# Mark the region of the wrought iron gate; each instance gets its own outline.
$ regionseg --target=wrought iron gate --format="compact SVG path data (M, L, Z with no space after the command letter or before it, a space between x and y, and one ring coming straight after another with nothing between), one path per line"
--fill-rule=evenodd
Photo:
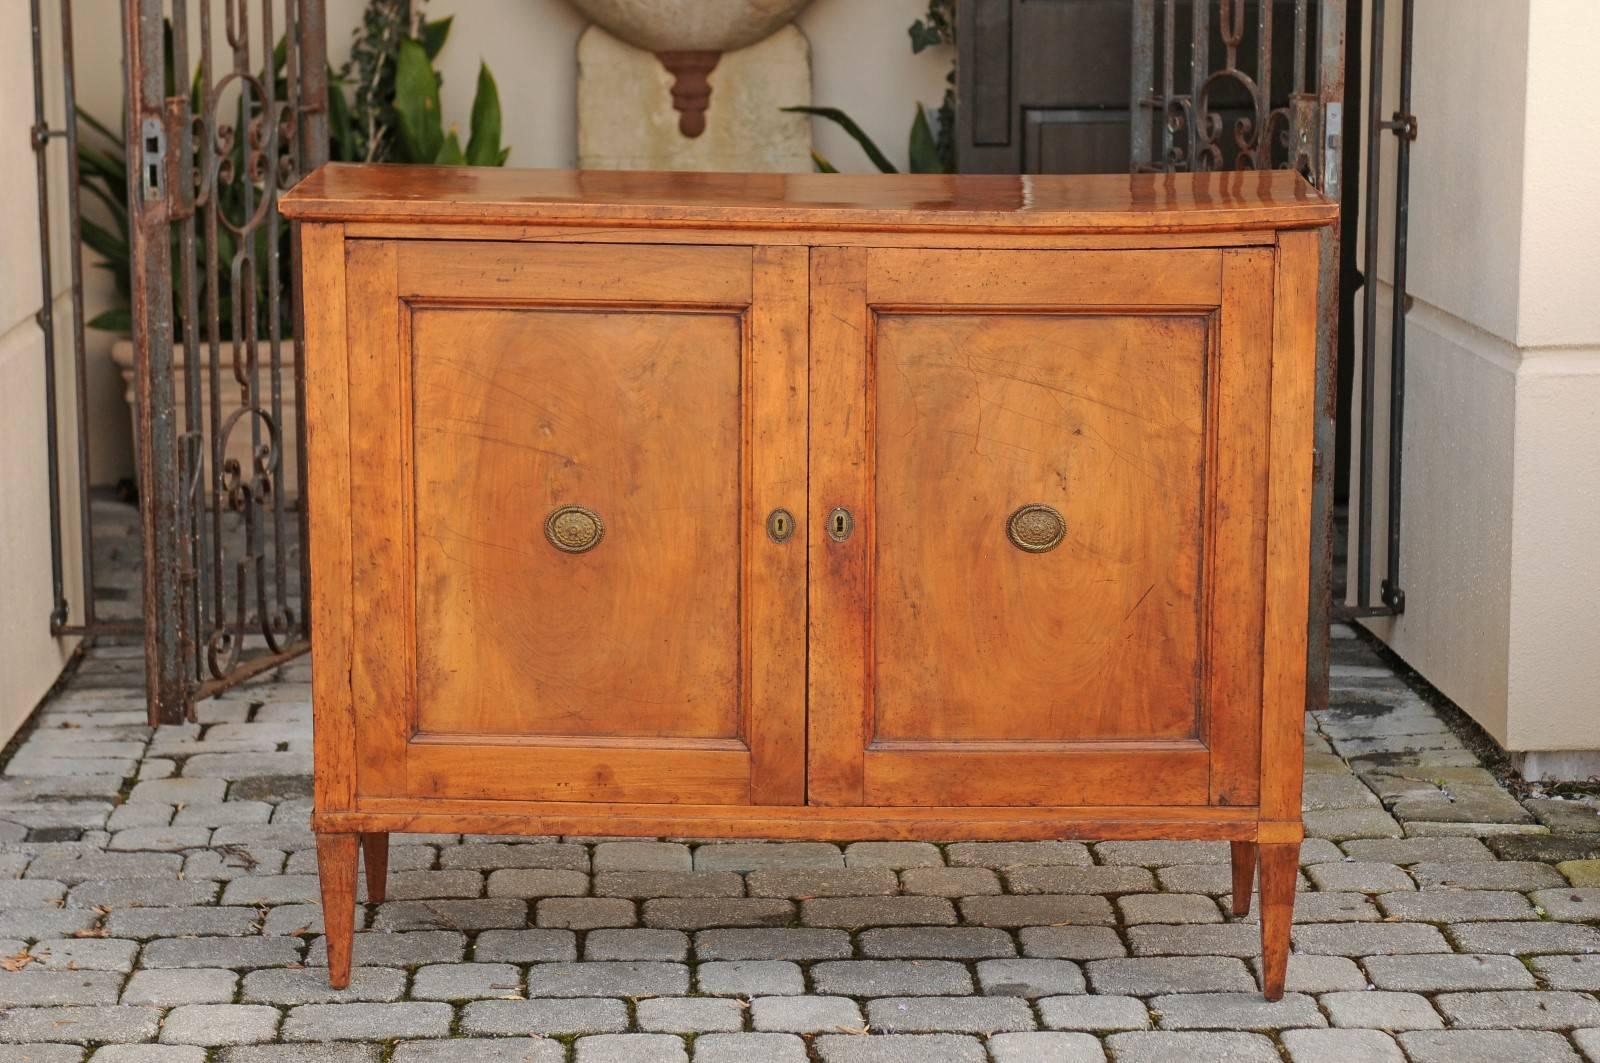
M295 238L277 211L277 194L327 157L325 27L322 0L124 0L133 333L136 346L137 446L143 539L146 678L152 721L182 720L195 700L307 649L304 511L293 494L305 483L304 447L288 446L303 425L303 370Z
M1164 172L1229 169L1294 168L1332 199L1342 199L1347 0L1214 0L1133 0L1133 57L1130 101L1132 170ZM1333 571L1333 496L1340 261L1340 232L1330 229L1322 239L1320 254L1317 384L1320 399L1315 438L1317 460L1313 504L1313 570L1309 609L1312 634L1308 665L1308 704L1326 704L1328 651L1327 634ZM1274 42L1283 32L1293 36L1289 71L1273 69ZM1218 39L1223 47L1215 64L1212 46ZM1287 26L1279 21L1280 12L1290 14ZM1247 6L1254 8L1254 19L1247 19Z

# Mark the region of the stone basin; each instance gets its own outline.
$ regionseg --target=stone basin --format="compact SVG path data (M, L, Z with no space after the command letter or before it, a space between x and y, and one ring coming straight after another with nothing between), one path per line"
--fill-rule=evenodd
M810 0L571 0L576 8L606 31L634 47L653 52L675 78L671 91L673 105L680 113L679 130L685 137L698 137L704 130L711 91L708 79L722 52L740 49L760 41L790 22Z
M721 52L739 49L761 40L792 20L810 0L571 0L576 8L610 33L628 43L651 52Z

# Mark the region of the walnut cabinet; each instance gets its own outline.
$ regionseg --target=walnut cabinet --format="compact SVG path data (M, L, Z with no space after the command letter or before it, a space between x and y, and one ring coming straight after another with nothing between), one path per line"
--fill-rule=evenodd
M1232 841L1236 913L1247 912L1258 864L1266 995L1281 995L1299 844L1318 238L1336 210L1292 173L1043 177L626 174L325 166L283 199L301 244L313 595L316 774L315 815L332 982L348 980L359 849L366 861L368 898L382 899L389 831L853 839L1194 838Z

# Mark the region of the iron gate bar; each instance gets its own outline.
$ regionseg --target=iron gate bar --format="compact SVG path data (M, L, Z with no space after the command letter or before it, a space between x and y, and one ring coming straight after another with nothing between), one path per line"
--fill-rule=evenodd
M135 359L145 568L144 627L151 722L176 722L192 716L193 702L305 652L309 644L304 605L309 598L304 506L291 518L285 486L285 410L294 409L297 435L303 430L304 376L299 327L303 305L296 276L281 256L297 256L299 244L275 209L278 192L327 157L325 19L321 0L223 0L222 59L213 54L213 0L124 0L130 133L130 215L133 221ZM285 343L295 350L293 407L284 391ZM191 84L190 14L196 16L198 71ZM181 425L176 406L175 373L185 371ZM306 483L305 448L297 448L297 489ZM229 454L233 437L249 442L245 457ZM171 97L163 93L167 63L176 74ZM224 407L225 372L238 406ZM170 7L170 38L162 40L163 12ZM181 371L174 356L173 342L185 345Z
M1397 136L1395 232L1391 337L1390 418L1387 528L1387 574L1380 587L1382 602L1397 614L1405 612L1405 595L1400 583L1400 567L1404 398L1406 359L1407 266L1408 248L1410 149L1418 134L1417 120L1411 112L1414 11L1414 0L1402 0L1399 107L1388 126Z
M1343 200L1342 168L1347 22L1353 12L1344 0L1322 0L1316 28L1317 80L1313 92L1308 71L1312 26L1309 0L1293 0L1292 54L1287 103L1273 107L1274 0L1257 2L1255 77L1240 66L1247 11L1244 0L1215 0L1218 33L1225 47L1225 61L1214 71L1210 62L1212 0L1197 0L1185 5L1191 13L1188 91L1179 93L1176 76L1177 1L1153 0L1134 0L1130 148L1130 167L1135 171L1289 168L1300 172L1331 199ZM1312 708L1326 705L1328 664L1327 625L1332 611L1334 454L1336 430L1340 233L1328 230L1320 239L1316 384L1319 393L1312 502L1312 569L1307 607L1309 628L1307 704ZM1231 81L1249 96L1248 113L1232 121L1232 158L1223 136L1229 123L1212 108L1213 90ZM1161 157L1154 157L1152 121L1161 121ZM1156 85L1156 29L1162 28L1160 85Z
M142 542L146 690L151 723L183 721L185 701L182 648L187 617L183 604L183 566L178 536L180 482L174 406L171 301L170 293L171 257L167 229L166 127L164 110L162 0L128 0L124 18L127 113L125 117L130 227L131 316L135 345L136 425Z
M46 410L48 501L50 532L52 594L51 631L58 631L67 620L68 608L64 591L63 545L61 540L60 461L57 428L57 397L55 348L53 262L49 207L47 146L54 133L48 127L45 104L42 22L39 0L30 0L34 103L34 123L30 131L30 143L35 154L37 187L42 304L35 318L43 332L44 382Z
M45 105L43 23L40 0L31 0L30 8L34 75L35 123L29 135L36 155L37 196L39 205L42 302L37 318L44 338L48 503L52 574L51 634L58 636L110 633L124 624L104 624L97 619L94 592L94 544L88 491L90 460L88 436L81 421L87 406L87 375L84 328L84 308L75 67L72 0L60 0L60 63L64 111L62 129L50 129ZM70 602L66 599L61 519L62 515L55 321L54 267L50 229L50 206L47 149L52 139L63 140L66 152L69 259L69 288L72 311L74 390L77 411L76 454L81 553L80 564L83 622L70 624Z
M1400 584L1402 443L1404 400L1406 285L1408 242L1410 145L1417 135L1417 120L1411 112L1414 0L1401 0L1400 81L1399 108L1388 122L1379 118L1384 80L1385 0L1371 0L1369 46L1367 173L1365 190L1364 273L1362 285L1363 332L1362 339L1361 477L1359 490L1356 604L1335 610L1343 618L1394 616L1404 612L1406 598ZM1397 144L1394 268L1392 281L1390 390L1386 575L1381 584L1381 606L1371 603L1373 520L1373 474L1375 470L1377 304L1381 192L1381 133L1395 133Z

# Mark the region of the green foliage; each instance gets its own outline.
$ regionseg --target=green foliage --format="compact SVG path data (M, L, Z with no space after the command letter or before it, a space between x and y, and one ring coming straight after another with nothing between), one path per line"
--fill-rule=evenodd
M826 119L838 125L861 146L871 162L883 173L895 173L899 171L864 130L842 110L830 107L803 106L781 108L785 112L805 114ZM820 154L813 152L814 158L823 172L838 172Z
M908 157L910 173L949 173L955 170L954 144L955 70L952 64L943 101L930 120L928 109L918 103L909 134ZM927 14L909 27L913 54L931 47L955 44L955 0L929 0ZM830 107L796 106L781 109L787 112L807 114L833 122L859 144L879 172L894 173L898 170L865 131L841 109ZM827 158L813 150L812 158L818 172L833 173L839 171Z
M475 165L503 165L510 151L500 144L502 121L497 87L486 66L480 66L468 143L463 151L454 130L444 131L440 114L440 79L431 65L448 38L452 19L423 20L410 0L370 0L349 61L339 72L329 71L330 158L336 161L418 161ZM84 206L80 230L83 243L103 259L96 266L111 273L115 294L113 306L87 323L90 328L126 335L131 333L131 240L127 190L127 152L121 133L80 109L78 146L79 186ZM278 225L277 275L273 277L267 225L252 231L254 272L247 272L238 238L224 225L217 225L215 271L207 271L206 225L197 224L194 233L195 301L201 321L208 321L214 289L221 341L248 327L234 316L234 270L237 259L242 285L253 286L257 336L269 334L269 291L290 291L292 261L289 225ZM266 191L247 177L246 136L233 136L226 167L234 179L216 182L215 199L219 213L239 224ZM171 230L175 327L179 327L188 301L178 229ZM271 56L276 100L287 99L286 42L280 38ZM246 130L261 117L261 101L241 94L232 123L234 130ZM164 84L167 96L179 94L169 24L166 28ZM190 84L190 112L204 113L204 89L198 68ZM280 299L280 329L288 336L292 323L291 300ZM354 105L343 90L356 86Z
M387 161L492 166L503 165L510 150L501 146L502 115L496 84L486 65L481 64L472 108L468 144L464 150L454 129L445 130L442 115L442 79L433 64L448 38L452 19L427 20L419 13L424 0L369 0L347 63L330 78L330 157L337 161Z
M918 54L929 48L947 45L953 48L956 43L956 0L930 0L924 17L913 22L909 29L913 54ZM937 169L923 172L955 172L955 138L956 70L953 61L946 77L946 89L936 114L937 133L929 128L928 135L939 164ZM912 152L918 151L918 130L914 127L912 133ZM926 125L926 120L919 110L919 116Z

